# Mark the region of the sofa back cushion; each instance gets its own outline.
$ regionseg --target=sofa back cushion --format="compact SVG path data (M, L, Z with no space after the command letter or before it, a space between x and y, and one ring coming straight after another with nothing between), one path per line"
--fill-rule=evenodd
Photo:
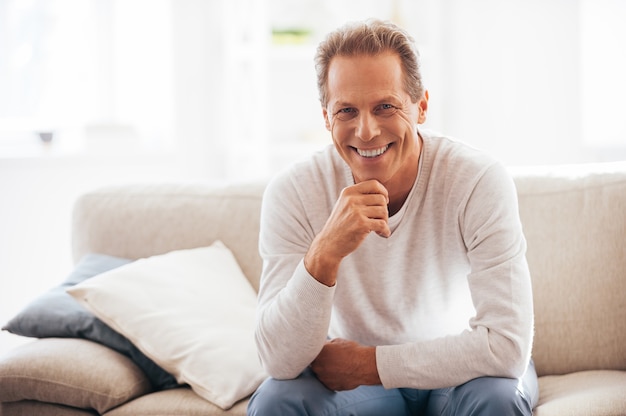
M144 258L177 250L208 246L220 239L232 252L242 270L254 288L258 290L262 262L258 252L258 241L260 210L264 184L247 183L218 186L198 184L178 184L128 185L101 189L81 196L74 205L72 232L73 257L78 260L86 253L100 253L130 259Z
M513 171L519 197L520 214L528 244L527 256L532 277L535 309L535 335L533 355L539 375L558 374L591 369L626 369L626 246L626 163L618 163L536 168Z

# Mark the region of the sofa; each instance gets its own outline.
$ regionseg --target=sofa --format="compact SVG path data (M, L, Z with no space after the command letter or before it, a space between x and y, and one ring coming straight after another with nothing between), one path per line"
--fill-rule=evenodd
M528 244L527 256L532 276L535 314L534 360L539 377L540 401L534 412L537 416L568 415L626 415L626 162L511 168L518 192L520 214ZM95 190L80 197L75 204L72 223L72 251L76 263L91 252L132 260L158 257L167 253L209 246L218 241L229 249L252 289L257 291L262 263L257 250L260 208L265 183L127 185ZM104 414L108 416L173 415L244 415L247 407L247 395L222 407L206 399L187 383L177 383L167 388L156 388L132 357L93 340L78 336L35 338L0 357L0 415L85 415Z

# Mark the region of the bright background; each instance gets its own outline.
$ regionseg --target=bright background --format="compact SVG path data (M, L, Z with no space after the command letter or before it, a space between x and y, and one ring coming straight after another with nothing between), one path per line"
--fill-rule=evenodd
M407 28L416 38L422 57L424 82L431 95L427 126L484 149L510 166L626 160L626 57L625 0L340 0L0 0L0 323L4 323L34 297L63 280L72 268L69 237L71 208L76 196L95 187L125 183L186 181L214 183L266 178L293 161L329 143L318 103L312 59L316 45L326 32L349 20L376 17L393 20ZM0 352L24 340L1 333ZM53 132L52 142L43 144L38 133Z

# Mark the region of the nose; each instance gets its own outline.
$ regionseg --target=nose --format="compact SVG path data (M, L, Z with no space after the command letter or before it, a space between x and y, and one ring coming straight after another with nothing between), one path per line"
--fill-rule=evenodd
M376 137L380 134L380 130L375 116L369 113L361 112L358 117L356 129L356 136L361 140L366 142L371 140Z

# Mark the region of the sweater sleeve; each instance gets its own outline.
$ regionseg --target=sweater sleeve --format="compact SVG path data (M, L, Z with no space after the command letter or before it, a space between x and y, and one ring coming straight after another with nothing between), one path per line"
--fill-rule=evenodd
M304 266L303 258L314 237L314 232L307 215L293 178L287 175L276 177L269 185L264 196L261 214L261 226L259 240L259 248L263 263L263 269L259 293L256 330L255 337L261 361L268 374L277 379L291 379L296 377L309 365L322 349L327 337L335 288L326 286L320 283L310 275Z
M527 367L530 358L533 330L533 311L531 281L525 257L526 245L519 219L516 191L512 180L502 165L489 166L458 198L458 228L466 248L471 269L467 279L476 314L469 322L469 329L458 334L436 339L398 345L378 346L376 353L378 371L383 384L386 388L405 387L428 389L440 388L458 385L480 376L490 376L515 378L521 376Z

